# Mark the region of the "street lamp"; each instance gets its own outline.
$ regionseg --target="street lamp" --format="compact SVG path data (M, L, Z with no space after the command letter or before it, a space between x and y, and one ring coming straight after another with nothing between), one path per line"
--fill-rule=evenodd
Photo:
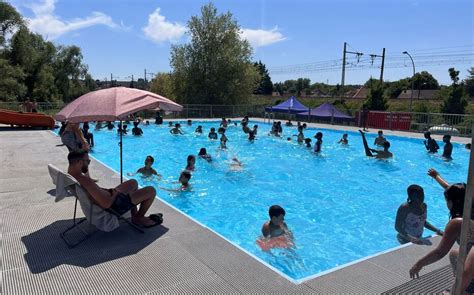
M405 51L401 53L408 55L410 58L412 63L413 69L412 86L410 98L409 112L411 113L412 111L412 103L413 99L414 85L415 67L415 65L412 56L406 51Z

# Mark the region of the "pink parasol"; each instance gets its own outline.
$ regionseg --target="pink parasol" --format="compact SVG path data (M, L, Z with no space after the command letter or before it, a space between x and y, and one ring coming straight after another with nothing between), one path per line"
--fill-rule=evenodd
M182 111L183 107L169 99L154 93L138 89L123 87L114 87L90 92L81 96L63 108L60 112L55 115L55 119L59 121L67 121L72 123L76 123L94 121L108 121L123 120L129 115L138 111L149 109L158 109L166 111ZM121 183L123 180L123 164L122 133L120 133L120 167Z
M67 121L74 123L93 121L108 121L123 120L129 115L138 111L148 109L158 109L166 111L182 111L183 107L169 99L154 93L147 91L138 89L123 87L114 87L90 92L81 96L63 108L60 112L55 115L55 119L59 121Z

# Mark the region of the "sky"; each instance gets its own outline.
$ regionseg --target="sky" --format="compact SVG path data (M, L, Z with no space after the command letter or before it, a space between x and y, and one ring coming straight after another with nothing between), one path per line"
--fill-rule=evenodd
M401 52L406 51L413 57L416 71L428 71L442 84L450 84L448 68L454 67L461 72L460 77L465 79L469 67L474 66L474 1L469 0L274 0L213 0L219 13L231 12L241 28L241 37L249 41L253 48L253 61L261 60L269 70L273 82L308 77L312 82L341 83L341 68L344 42L348 42L347 51L364 53L358 60L355 54L348 53L345 84L362 84L371 77L380 78L381 57L370 58L370 54L382 55L382 47L386 50L384 80L392 81L411 76L413 72L411 60ZM201 7L210 2L196 0L12 0L10 2L28 21L29 28L58 45L76 45L82 49L83 59L94 79L109 80L112 74L113 79L124 80L143 78L145 70L149 73L168 72L172 70L170 66L170 47L189 42L186 25L191 16L199 16Z

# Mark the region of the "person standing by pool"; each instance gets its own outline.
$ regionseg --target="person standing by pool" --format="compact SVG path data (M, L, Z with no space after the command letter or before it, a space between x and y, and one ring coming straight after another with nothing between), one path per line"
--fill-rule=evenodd
M444 147L443 154L442 156L447 159L450 160L451 158L453 146L451 142L450 143L451 137L451 135L444 135L443 138L443 142L445 143Z
M365 137L365 133L361 130L358 131L361 133L366 156L378 158L376 159L385 159L393 157L393 153L389 152L390 144L388 141L385 141L384 146L383 144L384 150L380 150L370 149L368 145L367 141ZM376 155L371 154L376 152Z
M91 148L90 147L83 133L79 128L79 124L77 123L72 123L66 122L65 125L66 126L64 130L61 135L61 140L63 144L65 144L69 151L79 150L82 149L87 151Z
M381 130L378 131L378 136L376 137L374 141L374 145L380 146L384 146L383 145L386 140L383 135L383 131Z
M176 123L174 128L170 129L170 133L174 135L178 135L179 134L183 135L184 133L181 131L180 127L181 127L179 123Z
M437 153L439 147L437 143L434 139L431 138L431 133L428 131L427 130L424 134L425 139L427 139L424 142L425 147L428 151L430 153Z
M185 169L186 170L190 171L194 171L195 169L195 162L196 160L194 155L188 155L187 160L187 165Z
M323 141L322 140L323 135L322 132L317 132L317 134L315 136L316 140L317 140L314 146L314 151L315 153L319 153L321 152L322 144Z
M364 106L361 113L361 126L358 127L363 127L363 131L368 131L367 127L367 123L369 114L369 108L368 110L367 106Z
M395 224L395 228L398 233L397 238L401 245L410 242L417 244L422 244L423 229L426 228L434 232L439 235L443 235L443 232L427 221L427 206L424 202L424 191L421 186L415 184L408 186L407 191L408 197L406 202L399 207L397 212Z
M88 122L85 122L83 123L82 132L90 147L93 147L94 145L94 138L92 133L90 132L89 131L89 126Z
M216 140L218 137L217 133L215 132L215 128L213 127L212 126L208 135L208 138L212 140Z

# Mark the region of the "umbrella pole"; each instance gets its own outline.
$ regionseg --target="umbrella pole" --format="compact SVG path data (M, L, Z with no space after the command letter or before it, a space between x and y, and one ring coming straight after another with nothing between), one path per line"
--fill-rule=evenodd
M120 150L120 182L123 183L123 147L122 143L123 131L122 121L120 121L120 126L121 130L120 135L120 144L119 142Z

